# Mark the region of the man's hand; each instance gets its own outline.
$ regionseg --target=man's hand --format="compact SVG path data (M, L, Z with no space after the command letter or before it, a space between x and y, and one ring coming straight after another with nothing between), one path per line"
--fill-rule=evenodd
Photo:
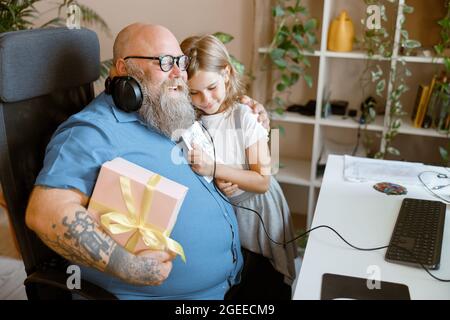
M269 120L267 112L262 104L254 100L247 96L243 96L242 98L241 96L240 102L247 105L252 109L253 113L258 114L258 120L263 126L265 128L270 131L270 120Z
M197 145L193 143L193 150L188 151L188 160L191 165L193 171L200 175L205 176L212 176L214 172L214 162L206 153L206 152Z
M177 255L168 252L149 250L144 250L136 254L135 258L120 266L123 278L128 278L128 281L137 285L150 285L154 286L161 285L168 277L172 269L172 261ZM132 281L135 279L139 279L140 280Z
M237 191L238 187L238 185L231 182L225 181L221 179L215 179L215 181L218 187L225 195L225 196L230 197Z

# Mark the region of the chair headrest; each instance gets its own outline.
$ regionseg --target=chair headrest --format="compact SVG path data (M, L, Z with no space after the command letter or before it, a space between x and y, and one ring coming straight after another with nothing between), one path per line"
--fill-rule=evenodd
M0 100L4 102L16 102L48 94L56 90L80 86L95 81L100 75L100 65L99 42L96 33L87 29L52 28L54 29L40 29L9 32L0 34Z

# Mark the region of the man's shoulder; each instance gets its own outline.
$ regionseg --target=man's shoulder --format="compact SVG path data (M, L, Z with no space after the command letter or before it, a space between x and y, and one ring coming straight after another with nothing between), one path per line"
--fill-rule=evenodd
M96 121L105 122L109 122L113 121L116 122L110 101L108 100L108 96L103 93L94 99L83 109L79 112L68 119L69 120L73 120L91 122L98 122Z

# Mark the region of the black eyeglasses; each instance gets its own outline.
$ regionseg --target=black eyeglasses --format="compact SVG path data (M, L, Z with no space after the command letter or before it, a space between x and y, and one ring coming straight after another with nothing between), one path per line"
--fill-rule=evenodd
M131 59L131 58L136 59L140 59L159 60L159 65L162 71L166 72L170 71L173 67L175 63L176 63L180 70L183 71L187 70L190 60L188 56L184 55L183 55L176 57L169 55L165 55L163 56L156 57L136 56L128 56L124 58L124 60Z

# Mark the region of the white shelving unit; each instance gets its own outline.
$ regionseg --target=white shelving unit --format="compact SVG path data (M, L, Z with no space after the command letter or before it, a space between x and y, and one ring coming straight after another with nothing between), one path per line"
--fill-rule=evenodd
M335 78L333 71L338 68L339 64L344 64L342 73L349 70L350 74L346 74L347 79L358 77L358 74L351 74L355 64L365 65L369 56L362 51L344 52L332 52L327 50L327 38L330 21L336 17L342 9L350 9L350 14L357 32L360 19L365 16L365 8L362 0L321 0L323 7L321 21L320 49L304 54L312 58L318 66L318 73L312 75L315 81L314 88L314 98L316 102L316 111L315 116L305 116L287 111L283 115L271 114L272 124L306 126L308 130L312 131L312 145L309 156L292 156L292 148L293 142L283 150L283 144L280 148L281 157L280 161L282 166L276 177L280 183L307 189L307 226L311 225L315 204L321 184L321 177L317 176L317 164L322 150L324 134L331 129L333 133L340 130L354 138L359 125L355 119L333 115L322 119L321 111L326 90L333 86L331 99L344 100L350 101L349 108L359 110L359 104L364 100L351 93L356 92L352 87L347 88L347 96L339 96L341 89L347 85L346 81L341 81L339 76ZM403 60L407 63L416 64L438 65L443 63L443 59L428 57L399 56L399 47L394 47L391 59L379 56L371 58L385 64L385 73L389 75L391 68ZM446 136L432 129L422 129L413 127L408 115L403 122L399 132L404 135L446 138ZM381 136L380 144L382 145L384 134L387 130L388 120L386 116L380 115L366 128L370 131ZM400 20L403 14L401 8L405 5L405 0L400 0L393 16L389 18L396 22L394 39L397 44L400 36ZM303 144L311 145L311 141L301 141L301 136L297 144L301 150ZM311 100L311 92L302 94L303 100ZM385 114L389 114L390 102L386 99ZM389 84L385 97L390 96L393 89ZM268 48L260 48L259 53L268 53ZM408 93L415 96L415 88ZM308 3L317 6L318 1ZM288 202L297 200L288 198ZM360 15L352 17L352 13ZM289 139L281 136L280 139ZM299 101L297 102L302 103L307 101ZM292 139L297 139L295 135Z

